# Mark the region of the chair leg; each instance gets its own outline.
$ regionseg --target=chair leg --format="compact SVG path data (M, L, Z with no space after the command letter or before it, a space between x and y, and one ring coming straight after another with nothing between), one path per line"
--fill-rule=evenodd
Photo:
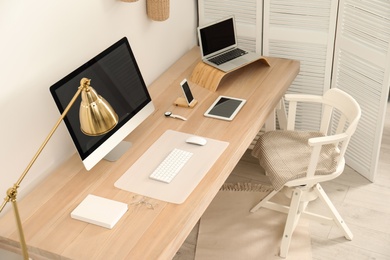
M353 235L352 233L340 215L337 210L332 203L329 198L323 190L320 184L316 184L315 188L314 189L318 196L324 203L332 214L334 223L342 230L346 239L351 240L353 239Z
M252 213L256 211L260 208L264 206L265 204L266 203L274 196L279 192L275 190L274 190L270 193L264 198L256 205L249 211L252 212Z
M302 208L304 202L301 202L302 193L301 189L297 188L296 187L293 191L289 210L285 227L282 239L280 251L280 257L285 258L287 257L287 255L291 241L292 235L298 222L300 217L303 210Z

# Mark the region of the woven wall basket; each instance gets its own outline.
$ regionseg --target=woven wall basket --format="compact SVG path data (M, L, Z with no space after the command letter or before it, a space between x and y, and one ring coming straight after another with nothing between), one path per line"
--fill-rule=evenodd
M147 8L147 14L150 19L157 21L164 21L168 19L169 17L170 0L147 0L146 4Z

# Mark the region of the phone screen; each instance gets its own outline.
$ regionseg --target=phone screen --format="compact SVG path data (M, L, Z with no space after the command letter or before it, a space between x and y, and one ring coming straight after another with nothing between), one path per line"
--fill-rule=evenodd
M184 94L188 104L189 105L193 100L194 99L189 86L187 81L185 79L181 84L181 86L183 90Z

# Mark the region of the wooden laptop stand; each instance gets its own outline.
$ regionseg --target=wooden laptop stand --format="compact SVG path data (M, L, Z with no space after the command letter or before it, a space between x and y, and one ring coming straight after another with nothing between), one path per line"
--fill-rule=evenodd
M223 78L230 73L246 66L252 63L260 61L261 62L267 66L271 66L265 57L262 57L257 60L228 72L224 72L213 67L201 61L197 64L192 73L189 79L193 82L200 86L201 86L211 91L215 92Z

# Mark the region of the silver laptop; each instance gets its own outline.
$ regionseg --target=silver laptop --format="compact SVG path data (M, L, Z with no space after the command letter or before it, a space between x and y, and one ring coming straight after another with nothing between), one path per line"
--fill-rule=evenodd
M225 72L228 72L242 66L261 58L261 55L256 53L245 50L237 47L237 40L234 15L209 24L198 27L198 34L202 58L202 61L216 68Z

